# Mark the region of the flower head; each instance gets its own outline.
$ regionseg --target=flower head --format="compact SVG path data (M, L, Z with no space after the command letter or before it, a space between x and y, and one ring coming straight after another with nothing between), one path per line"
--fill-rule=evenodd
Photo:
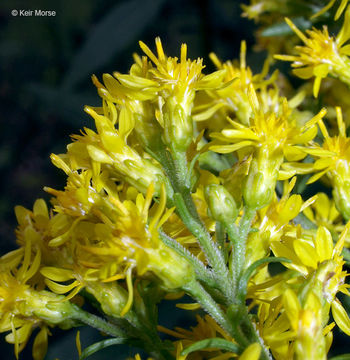
M73 325L70 317L74 310L69 302L62 302L62 297L43 290L36 290L33 280L38 273L40 264L41 256L40 250L32 259L30 241L23 250L22 248L9 253L0 259L0 332L10 332L6 337L7 342L15 344L15 354L17 358L19 353L25 346L33 330L38 327L41 329L34 340L33 349L33 358L36 360L43 360L46 353L47 345L47 337L49 333L48 326L60 325L67 328Z
M284 158L300 160L306 156L299 144L306 144L312 140L317 134L317 128L315 123L326 114L324 109L304 125L300 127L297 123L295 119L290 117L291 111L285 99L282 114L277 114L272 110L265 113L263 108L258 100L254 87L250 84L249 91L249 98L253 113L250 122L250 126L245 126L235 121L229 120L233 128L229 129L225 129L220 133L214 133L210 135L224 143L219 145L214 144L210 146L211 150L222 153L238 152L240 159L244 156L251 155L252 159L243 192L244 201L254 208L260 208L266 205L271 201L279 174L280 168L283 162Z
M350 139L346 135L346 128L342 116L341 110L338 106L336 109L339 135L334 136L330 136L323 121L319 119L319 124L324 140L321 146L315 143L307 149L303 150L312 156L317 159L314 164L306 164L305 170L309 172L315 171L316 173L307 181L311 184L326 174L333 187L333 193L335 204L338 210L347 221L350 217L350 190L348 185L350 178L350 170L349 166L350 156ZM298 164L291 164L292 167L298 167Z
M346 12L344 22L342 27L336 38L330 36L326 26L321 30L315 29L307 30L305 35L286 17L286 21L288 24L304 43L304 46L297 46L296 50L299 54L295 56L287 55L275 55L275 58L288 61L293 61L292 67L294 67L293 72L298 76L304 79L315 77L313 93L316 98L320 88L321 80L329 74L349 84L350 79L349 75L349 60L348 56L350 53L349 45L345 45L350 37L350 7Z

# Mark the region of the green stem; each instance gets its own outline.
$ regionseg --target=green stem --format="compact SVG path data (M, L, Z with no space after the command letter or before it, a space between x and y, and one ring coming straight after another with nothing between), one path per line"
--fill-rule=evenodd
M204 310L208 312L217 323L226 331L233 336L233 329L231 323L227 319L224 313L219 306L213 299L197 281L193 281L183 287L183 290L187 292L191 296L202 306Z
M187 180L188 171L187 160L186 152L173 151L171 152L174 163L176 170L177 180L180 187L179 189L182 193L184 189L188 189L190 188L190 184L188 184L186 180Z
M266 347L263 340L260 336L258 332L258 331L250 318L246 306L245 309L245 313L243 317L242 322L243 331L248 337L251 343L253 343L257 342L261 345L262 349L261 355L260 358L262 360L272 360L272 356L271 356L269 351Z
M209 234L202 223L193 217L189 211L181 195L179 194L174 194L174 200L178 214L186 226L197 239L214 271L216 277L221 290L229 300L233 300L233 285L230 280L227 267L224 258L214 242L212 240Z
M124 337L125 335L123 331L121 329L114 325L95 315L87 312L83 310L77 306L74 306L75 310L72 316L72 318L81 322L86 325L88 325L104 333L114 337Z
M194 268L197 278L208 286L211 287L218 287L215 280L209 269L207 269L203 263L194 256L185 248L178 242L170 237L162 231L159 231L160 236L164 244L176 251L180 255L188 260Z
M231 255L230 264L231 276L233 276L233 280L237 288L240 279L244 268L246 253L246 245L247 239L251 226L251 224L255 215L255 210L246 207L244 213L240 222L238 232L235 224L227 224L226 227L230 239L233 244L233 252Z
M216 240L218 245L218 247L222 254L226 263L228 260L228 251L227 251L225 238L226 234L224 226L218 221L217 220L215 227Z

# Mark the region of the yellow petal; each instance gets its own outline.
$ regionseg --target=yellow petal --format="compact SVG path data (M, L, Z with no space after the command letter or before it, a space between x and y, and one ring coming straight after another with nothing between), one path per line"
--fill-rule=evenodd
M303 79L308 79L312 77L313 77L313 67L309 66L308 67L296 68L291 71L297 76Z
M75 340L78 353L79 357L81 357L82 350L81 349L80 333L80 332L78 329Z
M281 181L286 180L291 178L291 177L295 175L296 172L293 170L288 171L282 170L280 170L278 174L278 179L276 179Z
M316 99L317 98L319 91L322 79L321 77L316 77L314 81L313 90L313 95Z
M294 194L286 201L286 202L283 208L280 212L279 216L282 223L287 223L292 219L293 219L299 214L301 207L302 203L302 199L300 195Z
M94 161L102 163L112 164L113 162L111 158L102 150L92 145L87 145L87 148L89 155Z
M39 332L35 338L33 345L32 351L33 359L36 360L43 360L47 352L48 342L48 331L46 327L43 327Z
M327 173L327 169L325 170L320 172L310 177L306 184L307 184L307 185L317 181L319 179L324 175Z
M259 138L253 131L248 128L247 128L243 130L230 129L226 129L222 130L222 134L227 138L232 139L238 139L257 140L255 141L259 140Z
M332 303L331 308L332 306L332 314L335 321L339 328L345 333L349 336L350 336L350 320L348 315L346 311L337 299L335 299Z
M252 141L243 141L238 143L230 145L214 145L209 147L209 149L215 152L220 153L230 153L236 151L240 149L251 145L254 144Z
M40 273L45 277L51 280L61 282L70 280L74 278L72 270L59 268L55 267L45 267L41 268Z
M287 145L283 147L283 151L284 155L288 162L289 161L298 161L304 159L307 155L307 153L301 149L299 148L288 145Z
M330 259L332 258L333 250L333 240L329 230L322 226L318 228L315 243L316 250L319 258L319 262Z
M187 304L176 304L176 308L177 307L181 309L188 310L197 310L201 308L201 305L198 303L191 303Z
M58 294L64 294L68 292L79 285L79 281L75 281L68 285L65 285L59 284L48 279L45 279L45 282L47 286L48 286L50 290Z
M294 330L295 329L297 328L299 318L299 314L301 307L298 299L297 296L293 290L289 289L288 289L284 292L283 297L283 304L287 315Z
M197 113L194 115L192 117L194 121L198 122L206 120L213 116L219 109L227 105L224 103L218 103L213 106L211 106L204 111Z
M345 13L343 26L342 27L336 38L336 41L339 46L340 47L349 40L350 36L350 10L349 6L347 10ZM342 2L339 8L338 9L336 16L338 18L345 7L347 3L347 1L346 0L342 0Z
M124 140L126 139L133 129L135 125L135 120L133 114L128 108L124 106L121 110L119 116L119 130L120 136L122 136Z
M257 360L260 358L261 350L261 345L258 343L252 343L254 344L250 344L239 357L239 360Z
M48 210L46 203L43 199L37 199L34 204L33 209L34 215L41 215L47 218L49 217Z
M218 70L208 75L203 76L196 84L196 89L198 90L203 89L218 88L222 83L223 79L226 74L227 70L225 69L221 69L223 70Z
M114 72L113 74L120 82L123 85L133 89L142 90L146 88L155 87L159 87L159 84L155 81L146 78L133 75L123 74L117 73L119 72Z
M314 268L315 270L317 267L317 256L315 248L308 243L304 241L300 240L296 240L293 244L294 249L296 254L299 258L300 260L305 266Z

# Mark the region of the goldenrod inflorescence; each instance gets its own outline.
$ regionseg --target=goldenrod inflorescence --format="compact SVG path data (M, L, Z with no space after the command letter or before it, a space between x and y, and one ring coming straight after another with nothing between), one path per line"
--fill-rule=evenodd
M155 53L141 41L142 56L136 55L128 74L104 74L101 82L94 74L92 80L101 99L101 107L86 106L85 111L95 120L95 129L84 128L81 134L73 136L65 154L51 154L52 163L67 175L67 184L63 190L44 188L52 197L50 210L43 199L36 200L32 210L16 206L18 248L0 258L0 331L7 333L6 340L14 345L17 359L34 331L33 359L44 360L51 327L58 326L64 329L86 325L96 328L109 337L82 350L79 331L76 340L80 360L105 347L125 343L141 348L154 360L226 359L257 360L278 359L325 360L332 346L334 326L350 336L350 322L344 297L349 296L347 280L350 257L350 172L349 103L332 91L340 82L350 85L350 8L344 0L337 7L334 0L308 9L316 26L303 32L287 17L292 43L301 39L304 44L296 46L292 55L275 55L275 59L292 61L293 73L304 79L316 79L293 90L286 77L269 69L275 60L269 55L260 73L254 74L246 62L246 45L243 41L239 61L221 62L215 54L209 55L218 71L205 75L202 59L188 60L186 45L182 44L179 58L167 56L158 37ZM287 44L264 38L263 33L276 17L293 16L298 12L292 1L286 1L280 9L276 0L253 1L243 6L244 14L265 26L257 41L281 53L289 51ZM164 327L157 315L157 304L162 300L176 300L181 311L205 310L196 314L197 324L187 329ZM332 36L325 24L320 30L318 21L333 11L336 20L343 15L344 19L336 36ZM313 191L314 182L319 182L324 192ZM85 307L84 302L91 302L95 309ZM273 270L269 263L281 264Z

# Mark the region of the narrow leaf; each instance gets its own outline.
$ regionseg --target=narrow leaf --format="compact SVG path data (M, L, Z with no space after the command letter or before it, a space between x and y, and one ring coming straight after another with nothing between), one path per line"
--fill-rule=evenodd
M240 300L244 302L247 290L247 285L250 278L257 268L264 264L269 263L282 262L286 263L290 263L292 261L288 259L283 257L267 257L269 258L264 258L256 261L248 267L244 273L243 274L239 282L238 291L238 295Z
M113 345L122 344L126 342L126 338L111 338L93 344L89 346L83 350L81 355L78 360L84 360L91 355L97 352L98 351Z
M199 341L191 345L182 351L181 356L185 356L195 351L197 351L210 348L215 348L225 350L232 352L236 354L240 353L240 349L238 345L231 342L227 340L219 338L209 338L211 339L207 339L200 341Z

